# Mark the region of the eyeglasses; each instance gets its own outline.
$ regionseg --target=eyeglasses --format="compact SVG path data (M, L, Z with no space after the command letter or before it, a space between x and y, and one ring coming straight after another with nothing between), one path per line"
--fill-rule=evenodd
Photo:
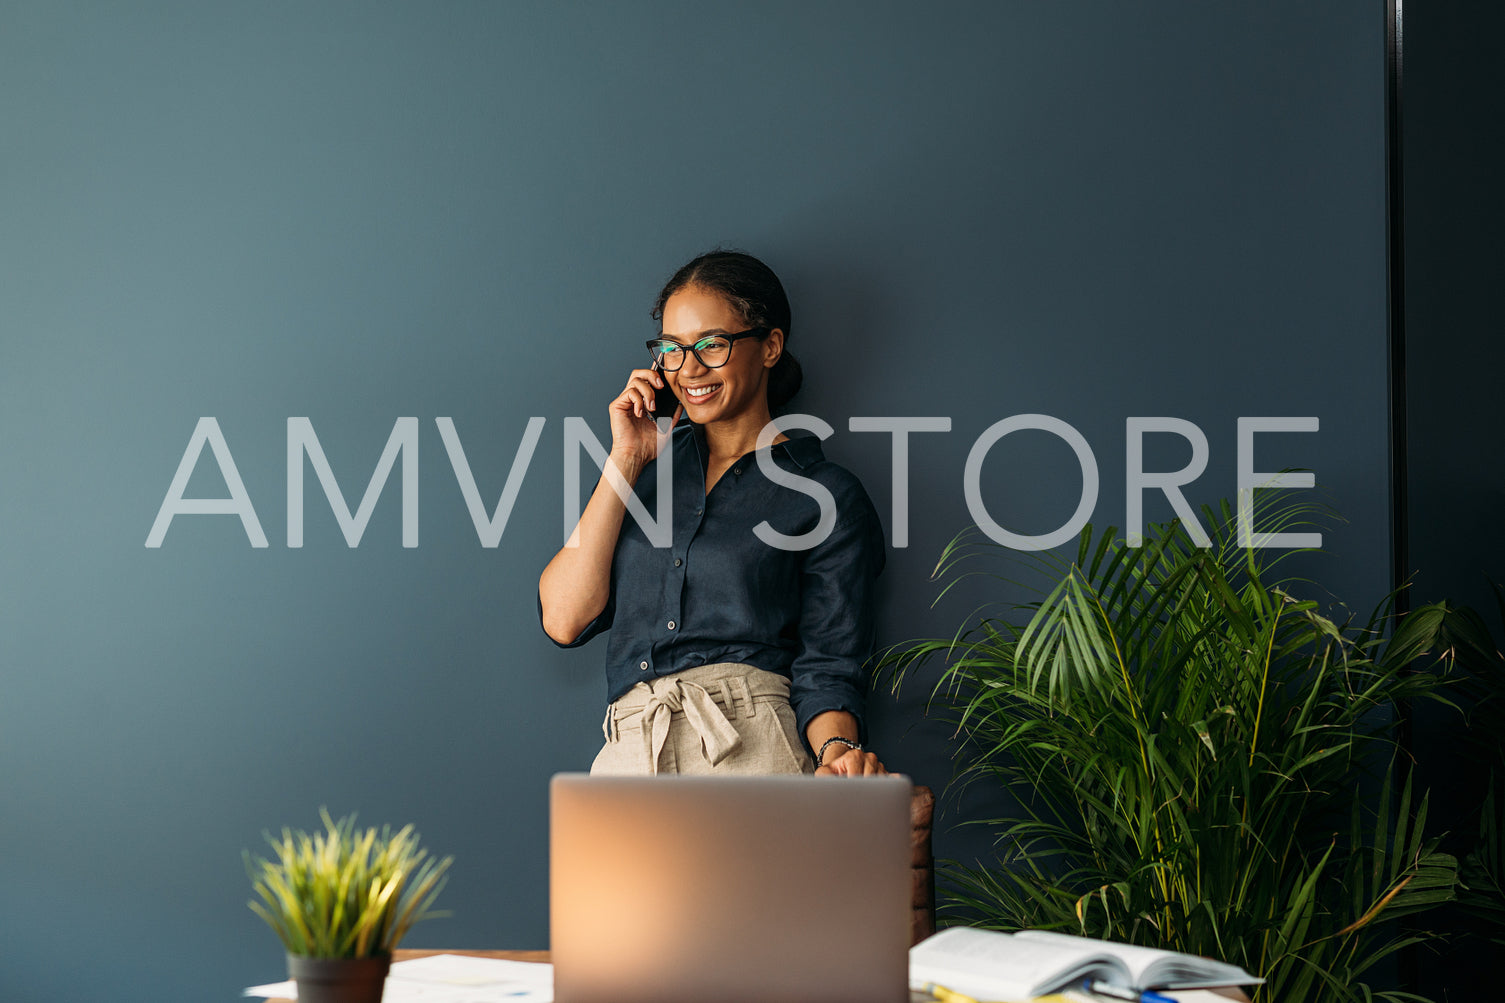
M645 342L653 358L654 366L665 371L678 371L684 363L687 353L693 353L702 366L712 369L724 366L729 359L733 343L744 338L763 338L771 332L770 328L760 327L733 334L715 335L703 338L688 346L664 339L653 339Z

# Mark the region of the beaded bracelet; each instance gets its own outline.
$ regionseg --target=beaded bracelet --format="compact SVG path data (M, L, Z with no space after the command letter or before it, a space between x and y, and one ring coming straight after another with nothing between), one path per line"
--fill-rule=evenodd
M823 766L823 759L825 751L834 743L840 743L852 750L862 751L862 747L860 744L843 737L837 736L825 740L815 758L816 767L819 768Z

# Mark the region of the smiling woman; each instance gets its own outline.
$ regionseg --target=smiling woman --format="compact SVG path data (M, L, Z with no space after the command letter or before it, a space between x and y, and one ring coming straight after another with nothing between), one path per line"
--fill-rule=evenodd
M864 749L864 665L873 644L873 584L885 561L881 525L864 488L850 472L824 459L818 438L775 435L758 456L759 435L802 383L800 367L786 348L791 321L788 299L773 270L746 253L723 251L701 256L674 273L653 307L663 333L648 343L653 367L635 370L610 408L613 442L607 468L621 477L620 489L605 471L575 531L539 578L539 608L544 631L558 644L571 648L614 626L606 657L609 706L603 726L606 743L591 769L598 773L828 773L853 776L886 772L877 756ZM643 473L660 462L671 466L673 534L666 547L651 542L635 521L624 520L627 489L656 512L659 477ZM832 530L807 550L767 543L753 529L765 522L786 537L806 537L821 518L819 499L765 473L767 463L828 491L841 516ZM671 390L679 403L667 431L654 422L656 396Z

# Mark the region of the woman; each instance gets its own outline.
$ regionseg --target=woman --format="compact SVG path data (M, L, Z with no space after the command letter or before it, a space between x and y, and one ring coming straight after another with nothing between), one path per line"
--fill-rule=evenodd
M853 776L886 773L877 756L863 748L863 663L872 648L873 586L885 558L881 526L870 500L853 474L824 459L818 438L778 436L757 456L758 435L800 386L800 367L786 348L790 329L789 303L779 280L763 262L741 252L712 252L681 267L660 292L653 313L663 330L649 345L653 368L635 370L609 409L612 431L611 464L653 517L661 518L655 463L672 463L672 541L654 547L604 473L570 540L544 569L539 582L540 619L549 637L565 648L580 645L608 627L606 744L592 766L592 773L809 773ZM835 500L836 524L820 539L821 505L809 491L795 489L788 474L816 482ZM678 400L672 432L661 433L653 417L656 390L668 386ZM768 529L801 542L770 545Z

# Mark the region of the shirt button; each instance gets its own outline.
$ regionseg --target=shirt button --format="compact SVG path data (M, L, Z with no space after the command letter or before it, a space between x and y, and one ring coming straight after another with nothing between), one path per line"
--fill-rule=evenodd
M740 466L732 468L734 475L740 475L742 468Z
M682 559L676 558L673 563L676 568L682 565Z
M671 620L667 622L667 628L672 631L676 626L675 621Z
M640 670L647 671L649 667L649 663L646 661L642 661L640 664Z
M695 512L697 516L701 515L703 510L699 508L697 508Z

